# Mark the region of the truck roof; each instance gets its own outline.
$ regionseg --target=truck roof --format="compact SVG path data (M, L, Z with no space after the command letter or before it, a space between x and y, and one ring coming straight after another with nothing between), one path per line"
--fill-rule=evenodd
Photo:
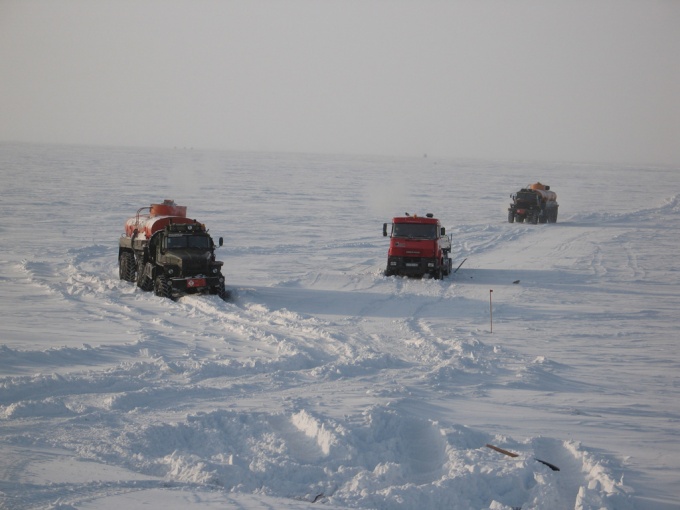
M439 219L432 217L421 216L415 215L410 216L396 217L393 218L393 223L404 223L427 224L435 224L439 223Z

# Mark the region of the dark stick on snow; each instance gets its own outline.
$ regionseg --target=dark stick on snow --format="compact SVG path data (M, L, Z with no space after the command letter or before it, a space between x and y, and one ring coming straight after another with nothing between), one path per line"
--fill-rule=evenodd
M496 446L490 444L486 444L485 446L505 455L509 456L514 458L519 456L519 454L515 453L509 451ZM533 459L547 466L554 471L561 471L558 467L553 464L543 460L536 458Z

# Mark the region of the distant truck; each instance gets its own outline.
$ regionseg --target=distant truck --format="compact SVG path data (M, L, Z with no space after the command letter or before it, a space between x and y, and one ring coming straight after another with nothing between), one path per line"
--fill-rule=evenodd
M391 224L390 239L387 264L385 275L420 276L429 275L433 278L440 279L450 274L452 269L452 261L449 255L451 251L451 237L446 235L445 228L441 226L440 221L429 212L425 217L407 214L402 217L394 217ZM388 223L383 223L383 236L388 236Z
M174 299L183 295L201 293L217 295L223 299L229 298L222 272L223 262L215 260L215 245L204 224L186 217L186 207L177 205L173 200L166 200L162 203L140 208L135 215L125 221L125 233L119 238L119 276L121 280L136 282L137 286L145 291L153 291L158 296ZM219 237L219 246L223 246L223 239ZM145 210L149 210L145 215L141 212Z
M557 197L556 193L550 190L550 186L537 182L510 195L512 202L508 210L508 222L528 222L533 224L542 223L557 223L558 209Z

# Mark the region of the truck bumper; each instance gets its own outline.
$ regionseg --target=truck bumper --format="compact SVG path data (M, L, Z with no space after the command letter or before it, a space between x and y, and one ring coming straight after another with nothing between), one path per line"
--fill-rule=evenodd
M438 260L434 258L416 258L391 256L388 259L386 270L387 275L421 276L428 274L434 274L439 268Z
M173 293L178 294L206 293L215 291L224 287L224 276L218 276L208 277L198 276L200 277L186 278L172 278L169 280Z

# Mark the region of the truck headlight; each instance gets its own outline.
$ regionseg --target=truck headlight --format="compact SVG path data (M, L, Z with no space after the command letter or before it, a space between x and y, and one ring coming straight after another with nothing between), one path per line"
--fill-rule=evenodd
M427 265L432 268L434 267L434 263L433 262L429 262Z

